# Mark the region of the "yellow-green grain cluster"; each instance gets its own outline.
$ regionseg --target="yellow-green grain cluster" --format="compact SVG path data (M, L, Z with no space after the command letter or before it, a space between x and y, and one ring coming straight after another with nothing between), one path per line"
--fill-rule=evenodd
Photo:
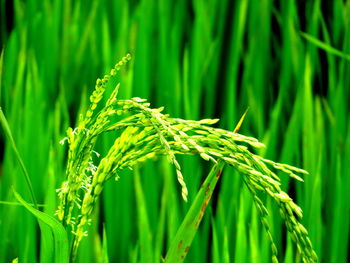
M188 191L179 163L176 158L176 154L199 155L203 160L215 162L222 161L228 165L235 167L243 176L244 180L252 195L255 204L259 212L260 218L271 244L272 256L272 261L277 262L277 249L270 231L268 221L268 211L257 194L258 190L264 192L276 201L288 230L291 234L305 262L316 262L317 258L312 246L306 230L299 222L297 216L302 217L302 211L280 187L279 178L271 168L283 172L296 179L302 180L296 173L306 173L305 171L291 166L270 161L252 153L249 148L260 148L265 146L254 138L210 126L218 121L217 119L206 119L197 121L174 118L162 113L163 108L153 109L145 99L135 97L129 100L117 100L118 85L114 90L104 106L99 105L109 79L126 63L129 58L128 56L117 63L111 74L97 80L95 90L90 98L91 104L84 117L81 117L78 128L74 129L69 128L67 133L69 146L69 152L67 170L67 179L59 190L60 204L57 211L58 218L65 224L70 226L74 234L73 247L73 258L76 253L82 238L86 235L91 215L106 181L123 169L132 168L150 159L160 156L167 156L170 163L174 165L178 181L181 186L182 199L187 200ZM92 162L93 149L97 138L101 133L115 130L121 130L120 136L116 138L107 155L103 157L96 166ZM119 122L110 122L110 116L119 115ZM97 107L102 108L96 113Z
M91 184L91 177L95 172L96 168L92 162L92 155L97 136L108 123L108 118L115 112L108 106L116 96L118 91L118 85L104 108L96 114L93 114L102 98L106 88L109 79L115 75L122 65L126 64L131 55L127 55L119 62L115 66L110 75L105 75L102 80L97 79L94 91L90 97L90 106L84 117L80 115L80 119L78 127L74 129L68 127L67 136L62 142L67 140L69 144L68 160L66 172L67 180L62 183L62 187L57 190L60 199L60 203L56 212L58 218L62 221L64 225L70 225L74 232L75 220L73 213L74 206L81 208L81 198L82 192L87 192Z

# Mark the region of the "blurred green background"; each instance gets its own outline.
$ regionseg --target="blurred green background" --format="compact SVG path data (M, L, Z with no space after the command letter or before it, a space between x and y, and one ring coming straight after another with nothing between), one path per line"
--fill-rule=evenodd
M310 237L321 262L347 262L349 249L350 185L350 72L348 56L341 54L350 54L350 1L240 0L132 0L128 1L116 0L39 0L15 1L1 0L1 45L3 49L3 64L1 81L1 106L9 122L16 142L32 181L36 195L45 212L53 214L56 208L56 190L65 177L66 146L59 145L67 127L74 126L80 112L85 109L96 79L109 71L119 59L128 52L134 58L120 76L120 98L136 96L148 99L154 107L165 106L169 115L188 119L220 118L220 127L232 130L242 114L249 106L249 111L240 132L257 138L268 146L260 154L268 158L300 167L310 171L303 184L282 176L282 186L304 210L303 223L309 231ZM194 157L180 159L189 190L189 204L183 202L173 169L165 160L148 163L135 173L127 172L121 174L119 182L109 181L106 186L87 238L83 241L78 258L79 262L123 262L149 262L149 254L157 263L161 261L181 221L211 166ZM185 262L270 262L270 247L249 194L238 173L230 168L226 168ZM40 252L40 232L35 218L22 207L3 203L14 202L11 186L29 201L29 193L12 149L1 131L0 136L0 239L0 262L9 262L18 256L20 262L44 262ZM270 211L271 231L278 245L280 262L300 262L300 258L285 229L275 204L266 199ZM106 134L99 142L97 152L105 154L114 137ZM324 50L301 36L301 31L324 42ZM329 45L341 51L339 57L330 53Z

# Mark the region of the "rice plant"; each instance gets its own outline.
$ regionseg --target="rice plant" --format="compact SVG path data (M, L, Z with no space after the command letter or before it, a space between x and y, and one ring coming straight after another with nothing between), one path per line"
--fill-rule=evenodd
M69 144L69 153L66 173L67 177L58 191L60 202L56 213L61 223L69 229L73 235L71 258L74 261L80 243L83 237L87 235L92 213L106 181L115 176L118 181L118 173L125 168L130 169L158 156L165 155L176 170L177 179L181 187L182 198L187 201L188 190L179 163L176 159L175 154L197 154L206 161L225 163L234 167L244 176L244 181L251 193L262 223L266 231L271 244L273 262L278 262L277 255L277 249L269 229L269 224L267 220L268 212L266 207L258 196L257 192L261 191L266 193L276 201L287 227L298 247L300 253L305 262L317 262L317 255L313 250L307 231L298 221L296 216L302 217L302 211L280 187L279 178L269 167L282 171L292 177L302 181L295 173L306 173L306 171L288 165L276 163L251 153L246 145L258 148L264 146L255 139L221 129L209 127L219 120L205 119L198 121L192 121L174 118L162 113L163 108L152 109L146 100L137 97L127 100L118 100L117 96L119 88L118 84L104 105L99 105L106 88L130 56L128 55L115 65L109 75L105 75L102 80L97 78L95 89L90 98L90 106L85 114L81 116L77 128L67 130L67 137L61 141L67 140ZM105 156L95 166L92 154L100 155L94 151L95 142L101 133L121 130L120 136L116 138L114 143ZM199 222L204 214L205 206L198 215ZM114 123L112 119L116 115L122 119ZM176 262L172 259L167 262Z
M0 0L0 39L2 52L0 62L0 116L2 127L0 136L0 262L143 262L270 262L276 260L287 263L315 260L315 252L319 262L346 262L349 256L350 202L348 196L350 151L349 106L350 96L348 67L350 50L349 29L350 6L348 1L288 0L282 1L222 0L116 1ZM132 60L127 56L114 66L116 60L128 53L132 55ZM239 120L248 107L249 111L242 124Z

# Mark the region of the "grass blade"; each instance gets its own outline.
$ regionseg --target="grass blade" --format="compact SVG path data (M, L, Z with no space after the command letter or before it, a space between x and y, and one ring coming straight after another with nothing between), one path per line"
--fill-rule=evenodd
M3 71L3 61L4 53L4 49L2 49L0 57L0 102L1 104L2 88L2 79L3 75L2 77Z
M108 245L106 233L105 227L103 227L103 232L102 249L102 262L105 263L109 263L108 250Z
M152 231L151 233L147 210L145 198L141 183L139 170L135 169L134 179L135 181L135 189L138 219L138 223L140 243L140 252L141 250L140 258L140 262L145 263L149 262L153 262L152 236Z
M53 235L54 243L54 251L55 249L54 258L54 263L68 263L68 256L69 252L68 243L67 233L61 224L55 219L51 216L40 211L32 207L26 202L23 199L18 193L14 191L14 194L17 200L30 212L37 218L41 227L41 231L47 231L42 234L46 237L44 238L48 243L50 239L50 235ZM51 233L47 232L50 229Z
M350 54L347 54L327 44L312 36L306 33L302 32L301 31L300 35L313 44L331 54L341 57L345 59L350 60Z
M24 175L25 180L30 192L31 198L36 209L37 207L37 203L30 178L26 168L22 159L18 151L14 140L12 135L11 130L5 116L4 115L2 110L0 106L0 121L5 133L9 140L11 145L12 146L16 156L21 168Z
M176 234L172 242L165 259L164 263L170 263L183 262L190 247L206 208L209 202L214 189L219 178L224 165L223 163L218 163L213 167L195 198L190 208Z

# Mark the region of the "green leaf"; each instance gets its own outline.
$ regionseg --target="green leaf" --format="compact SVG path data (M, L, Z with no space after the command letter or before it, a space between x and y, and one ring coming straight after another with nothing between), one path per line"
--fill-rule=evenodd
M168 251L164 263L170 263L183 262L191 245L207 206L211 198L214 189L219 178L224 165L225 164L220 162L214 166L207 177L205 181L202 185L193 202L174 238Z
M4 53L4 49L2 49L0 57L0 104L1 102L2 89L2 85L3 69L3 61Z
M137 222L138 226L140 241L140 262L144 263L153 262L152 234L149 221L148 210L146 204L145 196L142 187L141 183L139 169L135 168L134 180L135 184L136 202L137 206L136 207L138 218Z
M343 52L333 47L306 33L302 32L301 31L301 36L318 47L322 49L331 54L341 57L345 59L350 60L350 55Z
M14 194L17 200L30 212L37 218L43 235L43 241L45 246L49 248L52 245L48 243L54 240L54 263L69 263L69 253L67 233L63 227L56 219L51 216L40 211L32 207L26 202L22 198L15 190Z
M31 197L35 207L37 208L37 203L30 178L26 168L17 148L15 142L13 138L12 133L6 118L3 113L3 112L0 105L0 122L3 127L4 131L10 142L11 146L12 146L15 153L17 159L24 175L26 183L29 189Z
M105 263L109 263L108 250L107 236L106 233L105 226L103 226L103 233L102 250L102 262Z

